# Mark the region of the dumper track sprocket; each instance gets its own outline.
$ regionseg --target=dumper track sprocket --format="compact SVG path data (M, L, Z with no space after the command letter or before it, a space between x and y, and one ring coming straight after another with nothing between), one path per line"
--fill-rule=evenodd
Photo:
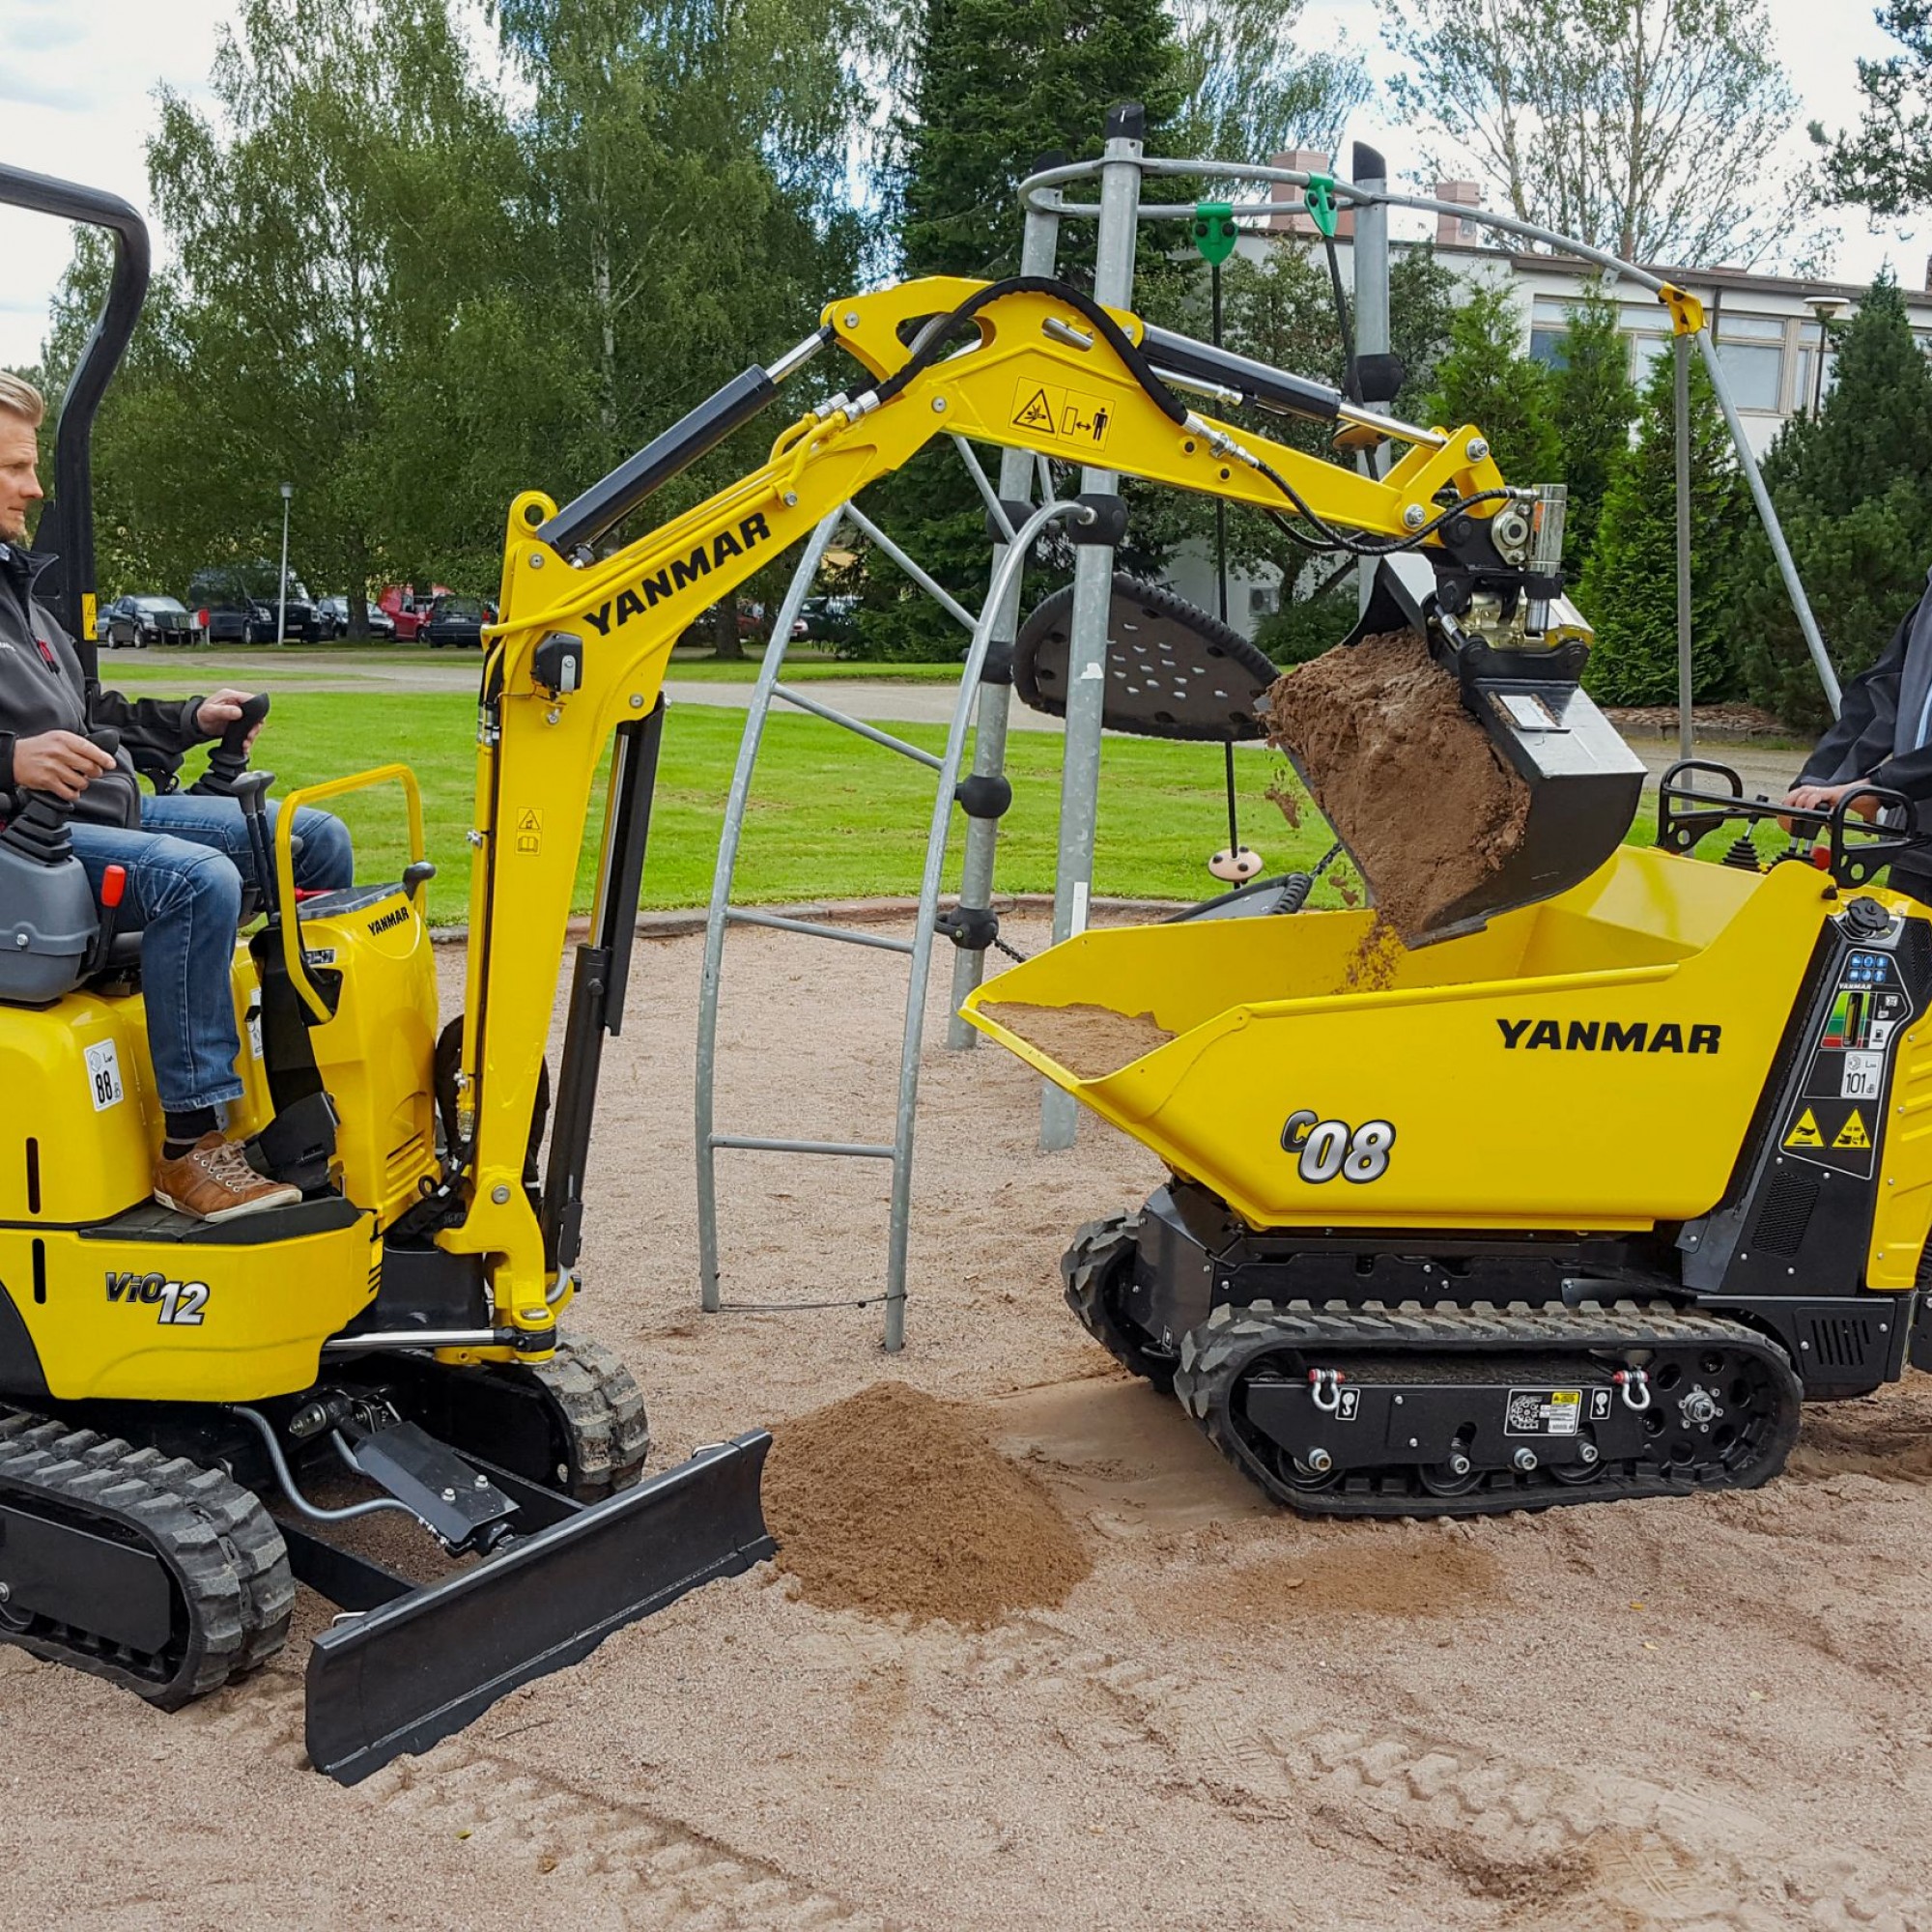
M1458 1516L1758 1486L1779 1471L1798 1435L1801 1384L1776 1342L1737 1321L1659 1305L1385 1307L1298 1303L1225 1305L1182 1340L1174 1392L1217 1448L1274 1499L1302 1514L1375 1517ZM1559 1395L1549 1384L1569 1384L1589 1411L1598 1400L1620 1447L1600 1452L1571 1415L1565 1434L1517 1436L1501 1466L1486 1465L1480 1450L1404 1463L1395 1444L1393 1402L1411 1418L1465 1401L1470 1412L1531 1396ZM1321 1445L1302 1457L1283 1444L1282 1435L1313 1428ZM1303 1406L1325 1394L1320 1424ZM1530 1404L1526 1427L1551 1429Z
M1140 1237L1142 1215L1137 1211L1107 1216L1081 1226L1060 1263L1066 1302L1088 1332L1122 1365L1164 1393L1173 1389L1176 1365L1174 1354L1160 1350L1147 1331L1134 1322L1122 1304L1130 1280Z
M0 1507L52 1526L154 1556L166 1572L171 1597L166 1638L154 1649L138 1649L89 1627L83 1617L65 1622L32 1608L32 1586L10 1587L0 1606L0 1639L128 1689L164 1710L175 1710L264 1663L284 1647L296 1589L282 1534L256 1496L221 1472L157 1450L15 1411L0 1409ZM10 1550L0 1544L0 1584L6 1581Z

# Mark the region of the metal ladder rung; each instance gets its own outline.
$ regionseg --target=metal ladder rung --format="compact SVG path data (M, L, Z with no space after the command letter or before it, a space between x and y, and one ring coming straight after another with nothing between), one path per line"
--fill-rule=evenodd
M713 1133L706 1138L710 1148L872 1158L896 1160L898 1151L892 1145L818 1141Z
M935 771L942 769L942 758L831 706L823 704L781 683L775 683L770 695L825 721L837 724L867 740Z
M741 908L725 907L724 916L729 923L760 926L910 955L915 949L912 941L814 922L806 921Z

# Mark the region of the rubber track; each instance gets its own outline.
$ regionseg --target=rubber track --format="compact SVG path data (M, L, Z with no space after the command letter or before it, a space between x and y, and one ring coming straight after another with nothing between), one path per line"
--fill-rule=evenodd
M45 1633L0 1632L0 1638L133 1690L150 1702L171 1711L257 1667L284 1648L296 1589L281 1533L254 1495L222 1473L179 1457L16 1412L0 1411L0 1494L57 1514L114 1524L161 1558L187 1608L187 1635L175 1669L164 1678L118 1654Z
M1138 1248L1142 1217L1138 1211L1112 1215L1083 1225L1060 1262L1066 1302L1088 1332L1124 1367L1165 1393L1173 1388L1175 1365L1172 1358L1156 1354L1142 1347L1105 1299L1108 1281L1117 1268L1130 1266Z
M595 1501L639 1482L652 1447L643 1396L631 1373L609 1348L585 1336L567 1331L560 1333L553 1360L525 1370L545 1389L572 1439L576 1465L568 1492L579 1501Z
M1668 1304L1538 1308L1478 1304L1461 1309L1259 1303L1216 1307L1207 1322L1183 1338L1174 1392L1215 1447L1270 1496L1302 1514L1363 1517L1463 1516L1759 1486L1780 1470L1798 1435L1801 1387L1783 1351L1756 1331L1729 1320L1684 1312ZM1783 1404L1755 1461L1739 1469L1653 1475L1606 1459L1600 1481L1584 1484L1560 1483L1544 1472L1491 1471L1479 1488L1450 1497L1412 1490L1407 1470L1384 1466L1321 1490L1299 1491L1276 1484L1258 1464L1235 1427L1228 1403L1249 1362L1277 1349L1375 1350L1411 1360L1436 1353L1695 1348L1703 1343L1753 1354L1771 1371Z

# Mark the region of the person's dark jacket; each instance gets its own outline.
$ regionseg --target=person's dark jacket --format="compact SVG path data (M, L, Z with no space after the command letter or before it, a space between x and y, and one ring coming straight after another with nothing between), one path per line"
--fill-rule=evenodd
M1895 790L1915 801L1932 800L1932 572L1926 593L1900 625L1881 658L1843 689L1840 717L1817 744L1797 782L1809 785L1836 785L1863 779Z
M14 790L13 759L15 741L58 729L89 737L107 729L119 734L115 770L98 775L74 807L74 816L82 821L135 828L140 820L136 765L152 774L171 775L188 749L208 736L195 722L203 697L181 700L131 699L89 681L70 637L33 594L37 577L53 559L0 543L0 790Z

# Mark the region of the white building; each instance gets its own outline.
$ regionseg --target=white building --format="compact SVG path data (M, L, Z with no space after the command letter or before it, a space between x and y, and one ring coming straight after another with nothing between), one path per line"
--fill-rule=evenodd
M1700 270L1644 266L1702 299L1737 408L1754 453L1762 457L1788 417L1812 409L1833 381L1833 353L1817 360L1822 320L1842 320L1856 312L1864 285L1790 278L1728 269ZM1548 362L1558 360L1568 306L1600 276L1593 265L1548 254L1514 251L1477 221L1437 215L1435 252L1464 285L1507 285L1516 299L1524 351ZM1652 361L1669 348L1670 316L1649 291L1627 283L1619 293L1634 383L1642 385ZM1276 185L1285 212L1244 231L1237 246L1249 260L1264 261L1276 246L1320 244L1312 219L1299 206L1299 190ZM1236 570L1229 578L1230 621L1248 634L1277 606L1279 582L1271 572L1250 578ZM1168 576L1179 593L1210 610L1214 604L1212 556L1193 545L1173 558ZM1932 264L1923 288L1905 292L1915 335L1932 355ZM1337 242L1345 287L1352 287L1352 213L1340 215ZM1436 185L1435 199L1479 207L1479 190L1474 183L1445 182ZM1312 171L1328 166L1326 154L1299 153L1276 156L1275 165ZM1396 254L1424 244L1397 240L1390 244Z

